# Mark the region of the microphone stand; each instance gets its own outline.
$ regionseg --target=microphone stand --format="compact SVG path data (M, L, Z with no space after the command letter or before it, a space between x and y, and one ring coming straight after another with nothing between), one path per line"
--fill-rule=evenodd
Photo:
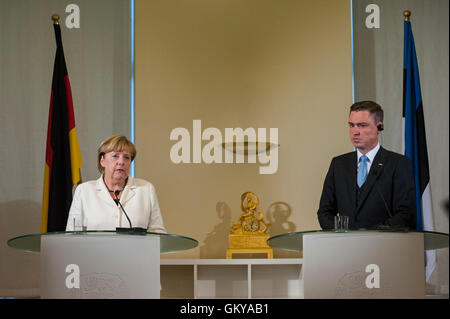
M115 201L118 206L120 205L121 208L129 223L129 228L123 227L116 227L116 232L121 233L146 233L147 230L145 228L137 227L132 227L132 225L131 221L124 208L120 202L120 200L118 197L118 196L120 192L121 191L117 190L113 192L115 197Z

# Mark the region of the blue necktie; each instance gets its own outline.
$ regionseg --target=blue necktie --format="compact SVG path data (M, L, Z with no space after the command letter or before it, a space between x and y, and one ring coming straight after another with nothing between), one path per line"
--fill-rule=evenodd
M367 175L367 165L366 163L368 158L366 157L368 156L363 155L360 159L360 163L358 171L357 181L358 187L361 187L364 183L366 179Z

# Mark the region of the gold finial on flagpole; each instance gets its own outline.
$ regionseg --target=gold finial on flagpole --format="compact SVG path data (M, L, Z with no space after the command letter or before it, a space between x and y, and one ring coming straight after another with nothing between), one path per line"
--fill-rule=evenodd
M54 24L59 24L59 20L60 18L58 14L54 14L51 16L51 20L52 19Z
M407 10L406 9L403 13L404 17L404 21L410 21L411 11Z

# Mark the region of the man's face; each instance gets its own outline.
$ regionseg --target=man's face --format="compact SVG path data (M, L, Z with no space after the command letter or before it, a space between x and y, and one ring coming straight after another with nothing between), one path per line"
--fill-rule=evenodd
M353 145L363 154L365 154L376 146L378 142L378 137L379 133L377 125L382 124L381 122L375 123L374 117L370 115L369 111L354 111L350 113L348 122L349 124L349 128L350 138Z

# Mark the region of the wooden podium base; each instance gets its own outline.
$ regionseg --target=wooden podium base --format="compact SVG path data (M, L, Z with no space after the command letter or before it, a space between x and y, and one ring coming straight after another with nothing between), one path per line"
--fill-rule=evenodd
M259 253L263 253L267 254L267 258L269 259L273 259L273 249L271 248L251 248L247 249L241 248L228 248L226 254L226 259L232 259L233 254L240 254Z

